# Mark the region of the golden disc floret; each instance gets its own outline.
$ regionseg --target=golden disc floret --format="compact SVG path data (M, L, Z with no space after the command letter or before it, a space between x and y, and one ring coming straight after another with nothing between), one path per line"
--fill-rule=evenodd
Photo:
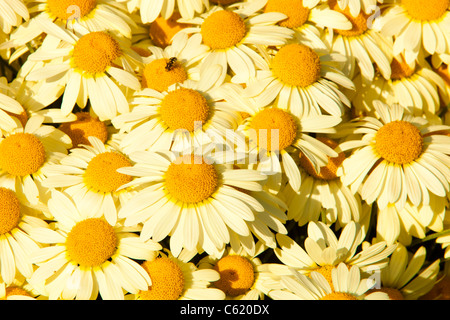
M352 28L348 30L336 29L335 28L335 32L343 36L350 37L358 36L362 34L368 30L368 25L367 21L371 15L366 13L362 10L356 17L351 14L349 6L347 6L344 10L340 9L340 8L336 0L329 0L328 3L331 9L335 11L339 12L345 16L352 24Z
M79 265L85 267L91 267L100 266L114 255L117 249L118 239L114 229L108 222L100 218L89 218L76 223L68 234L65 244L68 257L70 260Z
M348 293L342 292L333 292L331 293L326 295L321 298L320 300L359 300L353 295Z
M117 169L124 167L130 167L131 164L127 157L120 153L112 151L108 152L104 152L97 155L89 161L88 165L84 174L84 182L93 192L104 193L114 192L122 185L131 181L132 177L128 175L117 172Z
M165 69L170 59L162 58L154 60L145 66L143 71L142 78L142 86L145 88L150 88L160 92L166 91L171 84L180 83L188 79L188 75L184 67L178 61L174 63L173 67L169 70Z
M302 87L306 87L316 82L320 78L321 68L320 58L316 52L308 46L296 43L292 43L284 46L277 52L272 61L271 66L273 74L284 83L293 86Z
M3 139L0 143L0 168L5 171L14 176L20 176L20 177L35 173L39 170L44 163L46 158L45 148L39 138L32 134L26 133L17 133Z
M227 296L235 297L247 293L252 287L255 280L254 268L251 262L245 257L238 255L227 255L219 260L213 268L220 274L220 279L213 284L213 285L222 290Z
M317 179L324 180L333 180L338 178L337 171L339 167L346 158L344 152L339 153L337 157L328 157L328 162L326 166L321 167L319 173L316 172L312 163L304 154L300 152L299 156L300 160L299 163L302 168L311 176ZM318 137L317 139L325 144L334 150L338 146L337 142L331 139L322 137Z
M213 13L205 19L201 26L201 34L203 39L203 43L213 49L224 49L233 47L241 41L246 36L246 26L244 21L237 13L225 10L221 10Z
M449 0L401 0L401 5L413 19L421 21L435 21L440 19L447 12L449 8L450 2Z
M289 28L297 28L302 26L308 19L311 10L307 7L303 6L303 0L268 0L263 12L280 12L286 15L288 17L278 23L281 26Z
M257 113L251 120L250 127L253 133L256 133L255 137L257 140L257 144L259 148L269 151L278 151L283 150L292 144L296 139L298 132L298 127L292 115L282 109L272 108L267 108Z
M2 299L1 297L0 300L7 300L8 297L13 296L24 296L31 297L31 295L24 289L14 286L10 286L5 289L5 295Z
M185 282L183 272L175 261L167 257L159 257L154 260L142 262L141 266L146 270L150 277L152 283L148 290L144 291L141 290L138 294L141 300L177 300L182 294L184 290L184 286Z
M202 156L190 155L186 155L179 158L174 162L170 164L165 175L166 190L173 198L184 203L197 203L207 199L216 191L219 183L219 177L214 165L208 164Z
M403 57L402 57L401 61L395 58L391 61L391 79L394 80L398 80L402 79L407 78L413 75L415 71L415 68L411 68L405 61Z
M210 109L206 99L200 92L192 89L182 88L170 92L163 98L160 108L160 112L161 118L168 127L172 130L184 129L193 132L199 124L204 125L208 119Z
M96 117L91 116L89 112L79 112L75 113L77 120L70 122L62 123L58 128L71 138L73 148L79 147L81 145L91 145L88 139L89 135L97 138L103 143L107 142L108 136L108 131L105 123L101 121Z
M97 4L97 0L46 0L47 4L50 15L55 17L59 19L66 20L70 18L78 19L84 17L89 14L92 10L96 8Z
M74 46L73 55L73 64L75 68L80 70L89 74L96 74L105 72L111 65L112 67L114 61L122 55L122 51L118 42L112 36L105 32L91 32L81 37Z
M20 203L16 195L12 190L0 186L0 204L1 202L0 211L0 235L7 233L14 229L18 224L20 220L21 214L20 207Z
M377 131L375 138L375 150L380 157L390 162L398 164L407 164L417 159L422 154L423 146L423 138L418 128L409 122L402 120L397 120L386 124Z
M176 10L169 19L164 19L164 17L160 16L153 21L150 25L149 31L149 35L153 43L157 46L164 48L172 43L172 39L175 34L183 29L191 26L190 24L182 23L176 21L181 18L181 14Z

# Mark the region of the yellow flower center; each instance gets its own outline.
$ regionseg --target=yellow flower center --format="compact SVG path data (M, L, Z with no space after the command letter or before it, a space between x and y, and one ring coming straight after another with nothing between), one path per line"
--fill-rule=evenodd
M175 11L169 19L165 19L160 15L155 21L150 24L149 34L151 39L155 45L164 48L172 43L172 39L175 34L181 30L190 26L190 24L178 23L177 20L181 18L180 12Z
M142 86L145 88L150 88L162 92L167 90L169 86L176 83L180 83L188 79L187 73L183 66L179 63L175 62L169 71L166 67L169 59L161 58L163 59L157 59L151 62L145 66L143 71L142 78Z
M409 15L414 19L422 21L428 21L437 20L441 18L445 14L448 9L450 4L450 0L401 0L401 4L406 10Z
M9 232L17 226L19 222L21 214L20 213L20 203L16 195L12 190L0 186L0 204L1 202L0 211L0 235L4 234Z
M68 257L76 263L84 267L92 267L99 266L112 257L116 251L118 243L118 239L113 227L104 220L99 218L90 218L81 221L76 224L67 235L66 244L65 242Z
M14 176L25 176L37 172L45 161L46 157L45 149L41 141L37 137L32 134L24 133L17 133L7 137L0 144L0 168Z
M256 132L257 143L260 148L270 151L282 150L289 146L294 142L298 132L298 127L293 117L287 112L283 110L275 108L267 108L257 113L251 121L250 128ZM278 144L277 140L278 137Z
M182 271L178 265L172 259L165 257L160 257L152 261L146 261L141 265L147 272L151 278L152 284L147 291L140 291L139 294L140 299L145 300L177 300L182 295L184 288L184 276Z
M404 164L412 162L421 155L423 147L423 139L421 134L417 127L407 121L397 120L386 124L379 129L375 137L375 148L378 154L385 160L398 164Z
M368 28L367 21L370 16L362 11L355 17L351 14L348 5L345 10L340 9L338 4L336 0L329 0L328 3L331 9L338 12L342 13L352 24L352 29L346 30L336 29L335 32L343 36L350 37L357 36L363 34Z
M21 288L12 286L13 287L7 287L5 291L5 296L4 298L0 298L0 300L6 300L9 296L13 296L18 295L31 297L31 295L25 290Z
M288 18L278 23L281 26L289 28L297 28L302 26L307 20L309 16L310 10L309 8L303 6L303 0L268 0L263 12L280 12L285 14Z
M111 36L104 32L91 32L81 37L74 46L73 55L73 59L74 67L78 68L90 74L104 73L109 67L113 65L113 61L122 55L119 43Z
M186 155L170 164L165 175L167 192L176 199L185 203L197 203L209 198L216 190L219 182L219 177L214 165L206 163L202 156Z
M205 19L201 26L201 32L203 43L213 49L224 49L229 48L239 43L243 39L246 34L246 28L244 20L236 13L224 10L220 10L211 14L210 16Z
M379 289L373 289L368 291L367 294L369 294L375 292L382 292L387 294L390 300L404 300L404 298L402 294L398 289L386 287L383 287Z
M415 70L415 69L410 67L405 61L403 57L402 56L402 61L397 60L399 59L394 58L391 63L391 79L394 80L399 80L405 78L407 78L414 74Z
M97 118L90 115L89 112L79 112L75 113L77 120L70 122L62 123L58 128L65 133L71 138L73 147L74 149L82 144L85 145L91 145L88 139L89 135L90 136L96 137L104 143L108 140L108 131L105 123L101 121Z
M75 18L81 18L85 16L91 12L97 5L97 0L47 0L47 5L51 15L63 20L67 20L75 15Z
M332 290L333 290L332 271L334 267L331 265L325 265L313 270L320 273L321 274L322 274L329 284Z
M203 124L205 124L209 116L209 106L204 96L196 90L190 89L182 88L169 92L162 101L160 109L161 118L171 130L184 129L193 132L195 128L195 122Z
M306 87L314 83L320 78L321 66L320 59L316 52L309 47L304 45L295 43L283 46L276 54L273 59L271 66L273 74L286 84L299 87Z
M356 297L348 293L340 292L333 292L331 293L326 295L319 300L358 300Z
M120 186L131 181L132 177L128 175L117 172L117 168L130 167L131 165L130 161L123 155L117 152L103 152L91 159L84 174L84 182L93 191L101 193L107 193L116 191Z
M300 153L300 165L308 174L317 179L326 180L333 180L337 178L337 170L342 163L345 159L345 153L340 152L337 157L332 158L328 156L328 162L326 166L321 167L319 173L316 172L313 165L307 157L302 153ZM318 137L317 139L333 149L337 147L338 143L333 140L326 138Z
M222 258L217 262L214 268L220 275L220 279L214 283L215 286L223 291L226 295L234 297L244 294L253 286L255 279L254 269L252 263L247 258L237 255L230 255Z

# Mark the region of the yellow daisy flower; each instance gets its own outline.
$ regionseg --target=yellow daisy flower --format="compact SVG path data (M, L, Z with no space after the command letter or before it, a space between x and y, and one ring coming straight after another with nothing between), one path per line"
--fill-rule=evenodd
M339 169L342 182L350 187L353 193L359 192L363 200L370 204L376 201L379 208L383 209L390 203L396 203L401 209L408 199L416 206L430 204L430 193L443 198L449 192L450 174L450 159L448 147L450 137L440 134L442 130L449 130L448 126L430 124L427 119L420 117L414 117L398 104L389 106L379 101L374 101L374 107L379 117L365 117L355 122L354 132L358 136L342 143L339 148L343 151L354 149L353 153L344 161Z
M112 119L119 113L129 112L129 107L124 90L139 90L141 86L135 72L135 66L142 64L142 58L130 48L129 40L117 37L102 31L85 33L79 36L62 28L55 30L47 20L38 19L39 23L51 34L58 39L57 44L51 43L47 46L43 45L27 59L31 61L46 61L45 65L34 68L26 76L26 81L45 81L50 78L59 80L51 82L52 86L65 86L61 107L61 111L65 115L71 113L76 103L81 109L86 106L88 97L93 112L102 120Z
M56 222L55 230L38 228L34 228L32 234L38 241L50 245L32 253L28 258L39 267L28 281L33 285L43 285L50 300L59 299L67 300L78 299L83 300L96 299L99 293L103 300L119 300L124 299L124 292L136 293L140 290L146 290L151 284L151 280L144 268L139 265L135 260L149 260L163 247L152 240L143 241L134 233L139 231L139 227L125 228L120 224L111 225L103 218L103 212L90 210L82 211L74 201L62 192L53 190L48 205L50 211Z

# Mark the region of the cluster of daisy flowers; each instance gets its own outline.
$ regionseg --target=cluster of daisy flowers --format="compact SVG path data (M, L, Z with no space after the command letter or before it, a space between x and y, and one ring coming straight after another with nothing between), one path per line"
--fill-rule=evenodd
M450 299L450 109L450 0L1 0L0 11L0 299L83 300L393 300Z

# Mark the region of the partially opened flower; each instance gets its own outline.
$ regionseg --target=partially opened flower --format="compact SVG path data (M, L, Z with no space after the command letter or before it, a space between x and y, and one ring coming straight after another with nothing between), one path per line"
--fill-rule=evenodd
M426 65L413 62L411 66L407 64L402 56L398 57L394 57L391 62L391 75L387 79L377 72L371 82L364 81L359 74L353 80L357 89L355 96L351 99L357 115L367 115L374 116L376 111L373 107L374 100L379 100L389 105L395 104L399 104L415 115L420 116L425 113L427 116L437 114L441 108L441 99L444 101L449 101L450 97L445 80L439 76L439 74Z
M356 122L353 133L357 133L356 137L340 144L341 151L354 149L353 154L343 161L341 179L344 185L349 185L353 193L359 192L363 200L370 204L376 201L379 207L383 209L390 203L396 203L401 209L408 199L415 206L430 204L430 193L443 198L449 190L450 178L450 151L448 147L450 137L441 134L442 130L449 130L448 126L431 124L426 118L413 116L398 104L389 106L379 101L374 101L374 107L379 117L365 117Z
M422 246L414 252L410 254L405 246L399 245L392 254L389 260L389 264L385 268L380 271L380 283L376 283L374 288L369 292L383 292L388 294L390 300L416 300L430 291L436 282L439 269L439 258L430 263L426 263L426 249Z
M384 240L373 244L363 241L366 234L362 229L360 225L354 222L348 223L342 230L338 238L333 230L321 222L310 222L308 225L308 236L305 240L304 245L305 250L297 243L287 235L277 235L277 240L280 247L274 250L276 255L285 266L292 268L304 274L309 274L313 271L321 273L331 283L331 273L332 269L342 263L349 267L356 266L366 275L376 269L379 270L386 266L388 262L387 257L396 249L396 244L387 244Z
M212 287L212 283L219 280L220 275L217 271L210 268L199 269L193 262L185 261L183 259L174 257L168 250L167 254L161 251L159 255L150 260L144 261L141 265L150 276L152 283L146 290L141 290L136 294L126 297L127 299L144 300L224 300L225 294L222 290Z
M138 177L129 184L123 186L138 185L142 188L137 194L121 207L118 218L125 218L125 226L132 226L138 223L143 223L143 228L139 236L144 240L151 238L156 241L160 241L169 236L170 251L177 257L182 249L204 251L210 254L215 254L221 251L231 241L254 242L249 226L255 221L255 212L261 212L265 210L255 198L240 190L261 191L266 177L256 170L242 169L235 169L230 165L216 163L214 159L202 154L180 154L166 151L162 152L139 151L130 154L130 159L136 163L133 167L117 169L122 173Z
M219 64L222 68L221 80L225 78L229 69L232 73L231 81L238 83L244 83L256 76L256 70L264 65L264 60L254 46L275 46L283 44L294 35L291 29L275 25L279 21L287 17L283 14L278 12L265 13L254 15L265 3L260 1L255 4L250 2L246 3L240 8L223 8L219 6L214 6L210 10L191 20L180 18L180 22L192 24L193 27L185 28L180 31L191 34L201 34L202 44L206 45L209 49L208 53L201 63L200 70L206 70L212 66Z
M225 300L261 300L273 288L273 284L279 279L279 276L271 271L261 260L258 256L262 254L267 249L262 243L258 242L256 252L251 255L247 253L241 247L236 251L230 247L218 256L210 255L205 257L198 262L199 269L206 270L211 268L219 273L220 279L212 283L212 287L217 288L224 292L226 296Z
M85 108L89 98L91 109L102 121L111 119L119 113L125 113L129 111L129 106L125 94L125 90L140 90L140 84L135 72L135 68L142 63L140 56L130 48L130 42L126 39L120 38L103 31L85 33L78 35L62 28L55 30L48 21L38 20L48 33L57 38L57 45L50 43L46 46L41 46L28 60L33 61L45 61L44 65L34 68L26 77L26 81L45 81L49 79L58 79L51 82L52 86L65 85L61 108L62 113L66 115L71 113L76 104L81 108Z
M382 25L381 32L388 36L394 37L393 55L404 54L406 62L411 63L417 59L422 52L430 55L448 52L449 48L449 36L448 29L450 21L449 0L434 0L430 1L420 0L390 0L384 2L386 8L383 12L380 19Z
M346 30L328 27L328 31L323 36L324 41L328 44L332 51L341 54L348 58L344 64L343 71L349 78L353 79L356 74L361 73L362 79L369 82L374 78L376 67L384 78L389 79L391 74L390 62L392 58L392 39L371 28L370 23L370 19L371 15L366 13L362 10L355 16L352 15L348 6L345 10L340 9L339 4L337 0L329 0L328 3L330 9L343 14L350 22L352 27Z
M339 63L343 61L344 56L326 51L315 49L300 43L295 42L284 45L278 50L271 51L268 57L268 61L264 61L261 70L257 71L256 78L248 82L244 94L256 100L256 104L262 107L273 104L282 109L286 109L298 117L313 115L319 115L325 113L340 117L345 113L345 106L350 107L350 101L343 93L341 87L348 89L354 89L353 83L348 77L344 75L340 69Z
M366 293L370 289L367 279L361 279L360 270L356 265L350 268L343 263L341 263L331 270L331 274L332 286L323 275L315 271L311 272L309 277L302 274L295 270L291 270L292 275L288 275L282 276L280 282L283 289L276 289L269 292L268 296L275 300L388 300L387 294L383 293Z
M1 170L0 177L3 186L11 189L15 191L20 199L32 206L36 206L45 203L47 188L42 186L42 181L46 177L42 170L51 163L57 163L61 158L67 154L68 150L71 146L70 138L61 131L49 125L42 125L44 117L36 115L26 121L25 127L20 126L9 132L5 132L0 139L0 166Z
M102 211L87 210L83 211L73 200L63 193L54 190L48 203L49 209L56 222L56 230L38 228L34 228L33 235L41 242L50 245L34 252L29 256L31 261L39 266L28 282L44 287L49 299L79 300L96 299L99 293L103 300L117 300L124 299L124 292L136 293L140 290L146 290L151 284L151 280L144 268L140 266L136 260L151 260L162 247L153 240L143 241L134 232L139 231L139 227L131 228L125 228L120 224L111 225L105 219Z
M305 225L311 221L317 221L324 218L326 223L330 225L336 222L341 226L344 226L351 221L359 222L362 215L362 203L358 194L352 193L348 187L343 185L337 173L337 171L346 157L344 153L340 152L337 157L329 157L328 163L317 172L306 156L299 152L298 156L294 157L300 171L302 184L298 191L294 191L290 185L286 184L281 190L280 195L286 202L289 208L287 214L288 218L297 221L299 226ZM333 149L337 147L338 143L331 139L324 137L317 137L317 139Z

